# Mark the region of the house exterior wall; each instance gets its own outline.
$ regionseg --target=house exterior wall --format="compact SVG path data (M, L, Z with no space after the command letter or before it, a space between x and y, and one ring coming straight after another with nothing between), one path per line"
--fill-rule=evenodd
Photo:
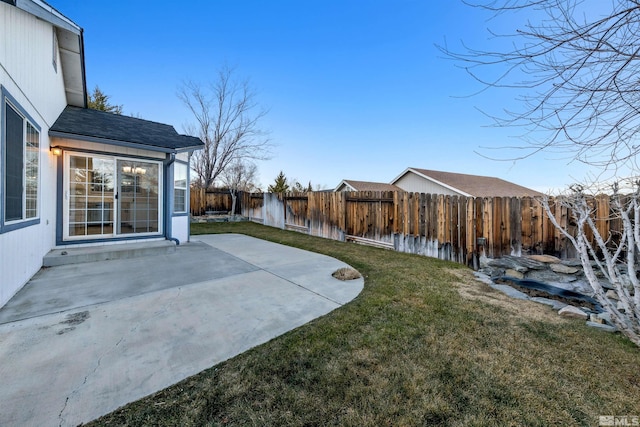
M83 141L72 139L52 137L52 143L54 146L58 146L75 149L81 151L89 151L113 155L117 155L137 157L143 157L158 160L164 160L167 156L163 153L135 148L117 146L110 144L106 144Z
M27 98L27 103L20 106L26 109L36 111L34 119L44 119L45 123L38 123L42 128L47 130L53 123L67 104L60 61L59 52L56 52L57 70L53 66L53 44L54 30L51 24L4 2L0 2L0 62L2 66L2 84L6 86L15 98L23 97Z
M189 241L189 215L184 215L182 216L172 216L172 237L179 240L181 244Z
M172 214L171 219L172 223L171 230L171 237L179 240L181 243L189 241L190 235L190 208L189 204L190 198L190 157L189 153L180 153L176 155L176 161L187 165L187 175L186 198L186 211L183 213L177 213L173 211L173 205L172 208Z
M354 191L354 189L353 188L348 186L346 183L343 183L334 191L339 192L343 192L343 191L347 192Z
M461 194L418 175L410 171L392 183L404 190L404 191L411 192L431 194L457 195L461 195Z
M4 305L41 267L43 256L55 245L55 209L56 185L55 158L49 151L50 143L48 135L49 128L66 106L66 99L60 61L59 52L56 52L57 72L53 65L53 29L52 25L6 3L0 1L0 86L16 105L32 118L36 125L40 127L39 138L40 153L39 162L39 189L38 193L39 220L36 224L13 230L0 232L0 306ZM4 154L0 152L0 172L4 161ZM0 173L0 187L3 183L4 175ZM4 202L0 200L0 209L4 209ZM5 119L1 116L0 123Z
M134 148L63 138L56 137L52 139L52 145L61 147L66 150L73 150L81 153L83 152L100 153L111 156L117 156L154 159L158 161L167 161L167 155L163 153ZM168 236L179 240L181 243L189 240L189 205L186 206L186 211L176 213L173 209L173 169L177 163L186 164L188 169L190 158L189 153L178 153L173 164L167 169L166 174L163 178L167 185L166 189L167 193L164 198L170 207L166 214L164 221L170 221L170 233ZM62 169L61 167L56 178L59 181L63 179L62 174ZM189 186L186 187L186 202L189 203ZM62 218L58 217L58 228L63 227ZM56 203L61 204L63 200L59 199ZM62 232L63 231L59 230L59 239Z

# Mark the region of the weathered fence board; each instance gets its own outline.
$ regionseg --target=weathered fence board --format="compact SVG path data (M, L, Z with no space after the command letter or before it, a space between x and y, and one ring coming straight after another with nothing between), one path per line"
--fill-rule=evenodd
M206 191L205 189L197 188L191 188L190 193L190 201L191 213L195 216L199 216L204 215L208 212L225 213L229 213L232 208L232 198L229 191ZM236 206L236 213L239 213L239 206ZM240 204L238 201L236 204Z
M279 194L242 194L239 201L244 215L268 225L302 231L312 235L344 241L348 240L364 243L376 242L377 246L449 260L478 268L480 255L494 258L506 255L551 254L565 258L575 257L575 250L568 241L552 224L539 202L531 198L504 197L480 198L397 192L311 192ZM593 200L594 218L601 236L615 235L620 220L611 217L609 197L599 196ZM560 224L566 227L575 227L569 211L560 203L550 205Z

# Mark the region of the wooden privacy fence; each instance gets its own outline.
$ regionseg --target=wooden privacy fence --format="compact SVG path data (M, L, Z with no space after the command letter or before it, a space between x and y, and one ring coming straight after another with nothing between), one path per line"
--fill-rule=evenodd
M266 225L305 232L311 235L345 241L353 241L453 261L478 269L480 255L494 258L506 255L551 254L564 258L576 257L574 247L552 224L538 201L529 197L510 197L478 198L429 194L393 192L311 192L310 193L262 194L242 194L241 199L242 215ZM600 196L594 199L597 221L601 235L606 236L612 228L617 226L616 221L609 218L609 197ZM570 215L566 208L556 204L553 212L561 225L571 227Z
M190 210L192 215L197 216L205 215L208 211L210 213L214 212L219 213L223 212L227 213L231 211L232 207L232 198L229 191L214 191L197 188L190 188Z
M530 197L508 197L478 198L432 194L393 192L309 192L311 193L261 194L243 194L241 200L242 214L265 225L300 231L316 236L345 241L354 241L457 262L478 268L480 255L495 258L505 255L551 254L564 258L575 257L575 250L571 244L553 225L538 202ZM608 197L596 198L598 222L602 235L606 237L613 222L609 218ZM571 225L568 209L556 204L554 213L562 225Z

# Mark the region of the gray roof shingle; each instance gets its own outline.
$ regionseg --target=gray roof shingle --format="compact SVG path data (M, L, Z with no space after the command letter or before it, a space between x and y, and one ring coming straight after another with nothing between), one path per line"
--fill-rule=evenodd
M50 135L75 139L94 141L110 144L119 145L141 146L150 150L167 152L188 150L201 148L204 144L199 138L178 134L173 126L127 116L115 114L97 110L67 106L49 130Z

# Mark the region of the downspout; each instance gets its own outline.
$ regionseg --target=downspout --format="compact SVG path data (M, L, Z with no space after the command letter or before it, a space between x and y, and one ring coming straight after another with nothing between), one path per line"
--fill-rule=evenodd
M180 245L180 240L172 236L172 208L173 202L172 194L170 190L173 182L173 175L171 172L171 166L175 161L176 157L175 153L168 153L165 160L163 162L163 166L165 170L165 174L166 178L164 183L165 203L164 215L165 219L165 224L164 229L165 239L175 242L177 246Z
M188 154L187 171L187 193L188 197L186 197L186 210L188 214L188 221L187 240L188 244L190 241L190 237L191 215L190 198L191 184L190 186L191 178L191 170L190 165L191 157L193 152L189 150Z
M85 55L84 48L84 32L83 28L80 28L79 41L80 45L81 67L82 76L82 80L84 103L84 108L88 108L88 97L86 77Z

